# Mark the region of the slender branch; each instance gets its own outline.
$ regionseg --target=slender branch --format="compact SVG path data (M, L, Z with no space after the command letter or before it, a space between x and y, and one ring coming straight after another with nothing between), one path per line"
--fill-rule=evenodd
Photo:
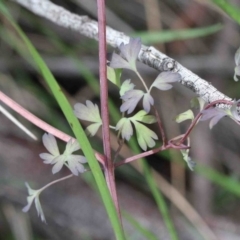
M177 72L182 76L180 83L195 93L202 98L205 102L210 103L217 100L225 100L232 101L232 99L220 92L215 87L186 68L184 67L176 61L159 51L153 47L149 47L142 45L142 48L140 52L138 57L140 61L155 69L159 71L170 71ZM20 4L37 15L41 16L51 21L60 26L73 30L93 39L98 40L98 26L97 22L93 20L86 16L80 16L72 13L62 7L55 4L48 0L11 0ZM115 30L109 27L106 27L106 40L108 44L114 47L118 47L122 43L129 43L129 37L123 33Z

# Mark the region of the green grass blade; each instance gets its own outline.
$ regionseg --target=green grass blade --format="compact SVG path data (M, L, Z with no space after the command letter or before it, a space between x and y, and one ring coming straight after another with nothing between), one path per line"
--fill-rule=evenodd
M175 30L165 30L157 32L138 32L133 35L139 37L140 37L142 42L149 45L152 44L169 42L179 40L184 40L201 37L207 36L211 34L215 33L222 29L222 25L220 24L216 24L211 26L207 27L191 29Z
M228 15L239 24L240 24L240 8L239 8L236 6L230 4L229 1L225 0L211 0L213 3L219 7Z
M172 240L178 240L177 232L176 231L173 223L169 214L168 208L165 201L163 196L160 191L159 191L155 182L152 176L150 168L148 164L145 160L142 160L143 169L144 171L144 175L146 178L146 180L150 188L151 193L152 193L155 200L157 204L158 208L162 215L164 221L167 227L169 233Z
M123 212L122 213L123 217L139 232L145 237L147 238L145 239L152 240L160 240L157 236L150 231L144 227L138 222L129 214L125 211Z
M45 80L52 92L64 114L75 135L78 140L87 159L93 174L106 209L111 223L113 227L116 238L117 239L121 240L125 239L123 231L114 205L107 187L103 174L97 161L95 157L94 152L90 144L86 135L79 122L73 113L72 108L55 79L51 72L35 48L25 34L21 29L15 22L2 2L0 2L0 11L11 24L25 43L28 49Z
M196 172L201 175L203 176L212 182L218 185L224 189L239 197L240 197L240 182L215 170L211 168L201 165L197 165L196 168Z

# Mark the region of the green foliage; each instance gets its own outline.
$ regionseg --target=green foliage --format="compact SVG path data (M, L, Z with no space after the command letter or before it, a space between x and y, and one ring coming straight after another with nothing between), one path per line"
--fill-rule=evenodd
M107 77L109 81L110 81L118 87L120 88L121 83L120 82L121 75L122 73L122 69L114 69L108 66L107 67Z
M141 147L145 152L148 146L150 148L156 145L154 140L158 139L157 135L151 130L141 123L145 123L149 124L154 123L156 122L156 118L154 116L148 115L147 114L144 110L141 110L133 116L128 118L126 117L120 119L116 126L116 130L118 130L121 134L123 139L129 140L133 134L133 128L131 124L132 123L135 127L136 132L137 136L137 140L140 147Z
M94 105L91 101L87 100L86 103L86 105L79 103L75 104L74 107L74 112L77 117L81 120L90 121L88 122L93 122L92 124L87 127L86 132L92 136L94 136L95 135L102 124L102 120L100 114L98 106L96 104Z
M194 115L192 111L192 109L191 111L190 109L186 111L178 115L177 114L176 121L178 123L180 123L187 120L192 120L194 119Z
M196 172L223 188L237 196L240 197L240 183L237 179L230 177L232 176L227 176L209 167L201 165L197 165L196 168Z
M152 194L157 204L159 211L160 212L161 212L163 219L167 227L169 233L172 240L177 240L179 239L173 223L169 214L167 205L162 194L157 187L151 172L151 170L149 166L146 161L143 160L142 163L144 171L144 174L146 178L146 180L148 184Z
M234 20L239 24L240 24L240 9L233 5L228 2L230 1L224 0L211 0L213 3L219 7Z
M150 240L159 240L159 238L150 231L144 227L129 214L125 211L122 212L123 217L127 219L130 224L139 232L147 239Z
M133 35L139 37L140 37L143 43L146 44L153 44L169 42L179 40L185 40L190 39L207 36L211 34L213 34L221 30L222 29L222 25L220 24L216 24L211 26L207 27L193 29L173 30L164 30L157 32L148 32L150 31L144 32L138 32Z

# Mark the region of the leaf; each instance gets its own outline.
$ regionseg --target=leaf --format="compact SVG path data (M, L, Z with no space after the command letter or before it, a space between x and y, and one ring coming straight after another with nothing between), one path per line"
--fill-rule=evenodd
M141 40L138 38L130 38L129 43L127 44L123 44L122 42L119 48L120 52L120 55L113 53L111 62L110 63L110 67L115 68L126 68L134 71L138 71L136 69L136 61L139 53L141 49Z
M132 84L130 79L129 79L128 79L124 81L121 86L120 91L120 96L122 97L126 92L134 89L135 85L133 83Z
M107 67L107 79L117 86L118 87L120 88L120 80L122 72L122 69L114 69L108 66Z
M147 150L147 147L151 148L155 146L155 141L153 141L158 139L158 137L155 132L154 132L142 124L136 121L133 121L133 123L135 127L137 135L137 140L140 147L145 151Z
M46 220L41 206L39 198L40 194L41 193L43 189L36 190L32 189L31 188L27 182L25 184L28 190L29 197L28 195L27 200L28 204L21 210L24 212L30 211L29 210L34 200L35 204L35 205L38 215L39 216L40 216L42 221L46 223Z
M87 134L91 136L94 136L97 132L100 127L101 127L102 123L92 123L94 124L90 124L86 129Z
M133 35L136 36L140 37L143 44L147 44L148 45L153 44L162 43L180 40L184 40L201 37L207 36L215 33L222 29L222 24L216 24L211 26L199 28L190 29L174 30L162 30L157 32L151 31L137 32L137 33Z
M121 133L122 138L127 140L128 141L131 137L133 134L133 129L131 124L130 119L126 118L122 118L117 124L116 126L116 130L120 131Z
M83 165L83 163L86 163L87 161L85 157L80 155L72 155L68 157L67 161L68 161L67 165L68 167L75 176L78 176L80 172L81 173L84 173L86 171Z
M120 110L122 112L126 112L126 110L128 114L132 113L136 107L138 103L141 99L144 94L145 93L141 90L132 90L128 91L121 97L124 101L125 102L121 105Z
M73 153L73 152L78 150L81 149L79 144L78 141L74 140L75 139L70 139L67 143L65 150L63 154L65 155L69 155Z
M238 103L239 105L240 100L236 101L235 101L230 110L230 116L235 120L239 122L240 120L240 114L238 108L239 108Z
M42 138L43 144L48 151L54 156L58 156L60 154L59 151L55 137L51 134L49 134L45 133Z
M207 109L202 111L202 118L201 116L200 121L204 121L210 119L211 119L209 124L209 128L212 129L214 125L216 125L220 119L229 114L227 112L223 110L218 108L212 108L214 107Z
M235 58L234 56L236 66L239 66L240 64L240 49L239 47L235 54Z
M55 162L53 162L54 165L52 169L52 173L55 174L61 170L65 162L66 158L64 155L62 155L58 156L56 159L55 157Z
M112 59L109 65L110 65L111 68L116 69L123 69L121 68L127 69L131 69L131 67L130 67L128 62L119 55L114 52L113 51L112 58Z
M180 114L176 117L176 122L179 123L180 123L186 120L192 120L194 119L194 115L192 111L192 109L191 111L190 109Z
M150 90L153 87L155 87L161 90L165 91L171 89L172 87L171 83L175 82L180 81L181 77L181 75L177 73L167 72L163 72L161 73L160 73L152 84Z
M234 70L234 80L237 82L239 80L237 76L240 76L240 65L238 66L236 66Z
M151 96L149 92L148 92L144 94L143 99L143 106L144 110L148 113L150 110L152 105L154 105L154 100L152 96Z
M102 118L101 120L99 109L97 105L92 103L91 101L87 100L85 105L81 103L78 103L74 105L74 112L77 117L82 120L99 123L102 123Z
M134 117L129 118L130 120L143 122L144 123L151 124L157 122L156 117L152 115L147 115L147 113L143 110L140 111L133 116Z
M183 149L184 150L180 150L183 156L183 158L186 162L188 166L191 171L194 171L194 169L196 165L196 163L190 158L188 154L189 154L189 150Z
M190 104L191 108L199 108L200 112L201 111L204 109L205 101L200 97L193 97L195 98L191 99Z
M39 217L40 215L41 221L46 223L46 220L43 212L39 198L39 196L35 198L35 205L38 215Z
M141 49L141 39L139 38L130 38L129 43L124 45L125 44L121 44L120 46L120 50L121 54L129 63L132 69L136 69L136 61L139 53Z

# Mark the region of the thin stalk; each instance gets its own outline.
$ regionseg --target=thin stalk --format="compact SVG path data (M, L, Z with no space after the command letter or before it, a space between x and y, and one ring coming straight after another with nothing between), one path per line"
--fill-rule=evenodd
M107 77L106 54L106 30L105 7L105 0L97 0L98 8L98 25L99 33L98 31L99 41L99 62L100 66L99 70L100 80L101 111L102 121L103 122L102 126L103 142L104 152L106 159L104 170L105 178L114 203L118 213L119 219L121 220L120 212L119 207L116 188L115 182L114 169L114 165L111 156L111 146L110 142L109 121L108 97L108 84Z
M158 112L156 108L153 106L156 118L157 118L157 121L161 135L163 143L163 146L166 146L167 145L167 141L163 126L163 125Z
M141 81L143 85L147 92L149 91L149 90L144 80L141 76L139 72L137 70L135 71L137 75Z

